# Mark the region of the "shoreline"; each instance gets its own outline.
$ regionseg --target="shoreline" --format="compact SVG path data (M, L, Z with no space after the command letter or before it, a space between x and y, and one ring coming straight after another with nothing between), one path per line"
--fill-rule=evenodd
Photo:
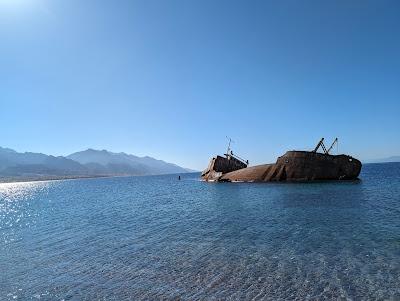
M83 179L105 178L118 177L120 177L118 175L112 176L114 175L89 175L87 176L54 176L32 177L8 177L0 178L0 184L13 183L31 182L52 181L70 180Z
M178 173L174 174L157 174L151 175L153 174L147 175L84 175L58 176L26 177L0 177L0 184L13 183L33 182L50 181L74 180L83 179L109 178L128 177L146 177L153 176L176 175L182 175L185 173ZM199 172L188 172L186 174L197 173Z

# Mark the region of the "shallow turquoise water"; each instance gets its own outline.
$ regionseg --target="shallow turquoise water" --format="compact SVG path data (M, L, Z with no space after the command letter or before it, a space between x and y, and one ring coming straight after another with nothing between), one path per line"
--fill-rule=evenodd
M109 178L9 184L0 184L0 300L99 300L157 300L161 299L204 300L221 300L354 299L387 299L400 300L400 164L371 164L363 166L361 181L304 184L206 183L197 180L198 175L185 175L180 182L175 176Z

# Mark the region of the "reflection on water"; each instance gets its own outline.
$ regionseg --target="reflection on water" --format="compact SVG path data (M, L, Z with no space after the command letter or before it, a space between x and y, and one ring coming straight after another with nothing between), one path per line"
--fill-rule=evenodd
M0 183L0 238L1 243L0 246L4 248L9 243L21 238L15 229L32 226L35 221L34 217L39 215L41 211L35 210L37 206L30 204L34 198L35 194L45 195L46 191L52 183L49 182L22 182L18 183ZM36 204L40 206L41 204Z
M205 183L198 180L197 176L189 175L177 182L176 176L143 177L7 184L0 184L0 270L5 272L0 276L0 299L88 299L143 300L176 299L192 300L217 299L281 300L294 299L400 299L400 164L365 165L362 175L362 181L303 184Z
M35 191L42 190L50 185L53 182L45 181L40 181L36 182L29 182L7 183L0 183L0 198L4 201L8 202L25 200L31 196Z

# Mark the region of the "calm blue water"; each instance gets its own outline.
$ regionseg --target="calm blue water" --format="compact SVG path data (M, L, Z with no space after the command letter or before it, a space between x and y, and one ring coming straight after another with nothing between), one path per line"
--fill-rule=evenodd
M400 164L365 164L361 175L362 181L303 184L206 183L198 181L198 175L187 175L179 182L176 176L109 178L9 184L0 184L0 300L94 300L168 300L172 299L193 300L221 300L354 299L400 299Z

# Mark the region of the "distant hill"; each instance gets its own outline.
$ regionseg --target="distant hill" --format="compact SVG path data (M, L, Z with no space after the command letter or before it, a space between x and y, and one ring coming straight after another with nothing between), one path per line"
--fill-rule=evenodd
M0 147L0 178L13 178L11 179L26 178L32 179L39 178L54 178L75 177L102 176L125 175L153 175L190 172L191 170L186 169L171 163L149 157L139 157L123 153L114 153L104 150L96 150L90 149L72 154L66 157L60 156L57 157L40 153L34 153L30 152L20 153L8 148L4 148Z
M79 163L67 158L51 156L39 153L34 153L30 152L20 153L10 149L0 147L0 175L14 176L50 174L59 175L66 175L70 174L82 175L87 174L87 169Z
M189 172L188 170L174 164L152 158L147 156L143 157L139 157L134 155L123 153L115 153L104 150L87 149L87 150L70 154L67 158L94 168L104 168L111 171L116 168L123 172L125 171L129 173L149 175L181 173Z
M372 160L367 161L367 163L383 163L396 162L400 162L400 156L392 156L390 157L384 158Z

